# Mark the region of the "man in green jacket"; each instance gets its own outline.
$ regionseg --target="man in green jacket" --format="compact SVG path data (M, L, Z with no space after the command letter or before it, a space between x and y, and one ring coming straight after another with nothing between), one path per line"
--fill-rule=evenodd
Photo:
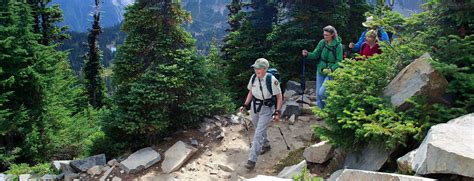
M316 47L313 52L309 52L306 50L302 51L303 56L307 56L309 60L310 59L314 59L318 61L317 67L316 84L317 100L316 102L319 108L323 109L325 106L324 99L326 98L324 82L331 79L328 74L338 68L338 64L343 58L342 42L341 38L337 34L337 30L333 27L329 25L323 28L323 33L324 39L321 40Z

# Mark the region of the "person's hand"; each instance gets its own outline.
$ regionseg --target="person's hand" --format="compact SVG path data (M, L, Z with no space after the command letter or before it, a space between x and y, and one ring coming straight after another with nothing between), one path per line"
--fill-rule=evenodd
M327 68L326 68L322 70L322 73L326 74L326 75L332 72L331 69Z
M350 47L351 49L355 47L355 45L352 41L349 45L349 49Z
M308 51L306 50L302 50L302 54L303 56L307 56L308 55Z
M239 110L240 110L241 114L242 113L246 110L246 106L244 105L242 106L241 106Z
M276 111L273 115L273 117L272 121L277 122L281 121L280 120L280 111Z

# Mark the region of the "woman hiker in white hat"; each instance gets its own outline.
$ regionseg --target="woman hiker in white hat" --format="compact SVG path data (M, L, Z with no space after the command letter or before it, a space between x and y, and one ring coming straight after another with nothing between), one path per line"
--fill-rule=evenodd
M349 45L349 48L351 48L353 52L359 52L362 44L363 44L365 40L366 34L369 30L376 30L378 35L378 40L381 41L389 42L389 37L387 33L383 28L383 27L378 26L376 22L375 23L374 18L373 16L369 16L368 18L367 16L366 22L363 22L362 25L367 28L360 36L360 37L357 43L355 45L352 41Z

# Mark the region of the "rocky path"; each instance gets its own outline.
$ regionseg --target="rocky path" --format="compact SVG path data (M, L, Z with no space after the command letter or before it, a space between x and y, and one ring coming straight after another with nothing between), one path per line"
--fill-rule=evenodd
M287 156L289 152L306 146L310 144L312 132L311 125L320 124L313 116L305 115L298 118L292 126L286 121L284 122L274 123L269 127L268 134L272 149L264 155L260 156L255 169L250 172L243 166L248 159L249 147L248 137L245 127L240 124L235 124L221 128L225 136L220 142L212 142L200 149L205 149L199 152L177 171L167 174L163 174L160 170L152 169L148 172L139 176L135 180L178 180L232 180L238 176L249 178L259 175L276 175L279 170L274 170L274 166L281 160ZM287 150L285 143L279 131L278 127L280 127L291 149ZM253 132L249 133L253 137ZM253 127L249 129L253 131Z

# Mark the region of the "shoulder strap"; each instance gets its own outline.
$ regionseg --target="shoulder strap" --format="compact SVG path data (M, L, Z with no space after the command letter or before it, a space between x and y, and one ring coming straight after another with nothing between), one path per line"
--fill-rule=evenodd
M256 78L256 74L253 74L251 80L252 80L252 84L254 84Z
M272 74L268 73L267 72L266 79L266 85L268 90L273 97L272 82Z

